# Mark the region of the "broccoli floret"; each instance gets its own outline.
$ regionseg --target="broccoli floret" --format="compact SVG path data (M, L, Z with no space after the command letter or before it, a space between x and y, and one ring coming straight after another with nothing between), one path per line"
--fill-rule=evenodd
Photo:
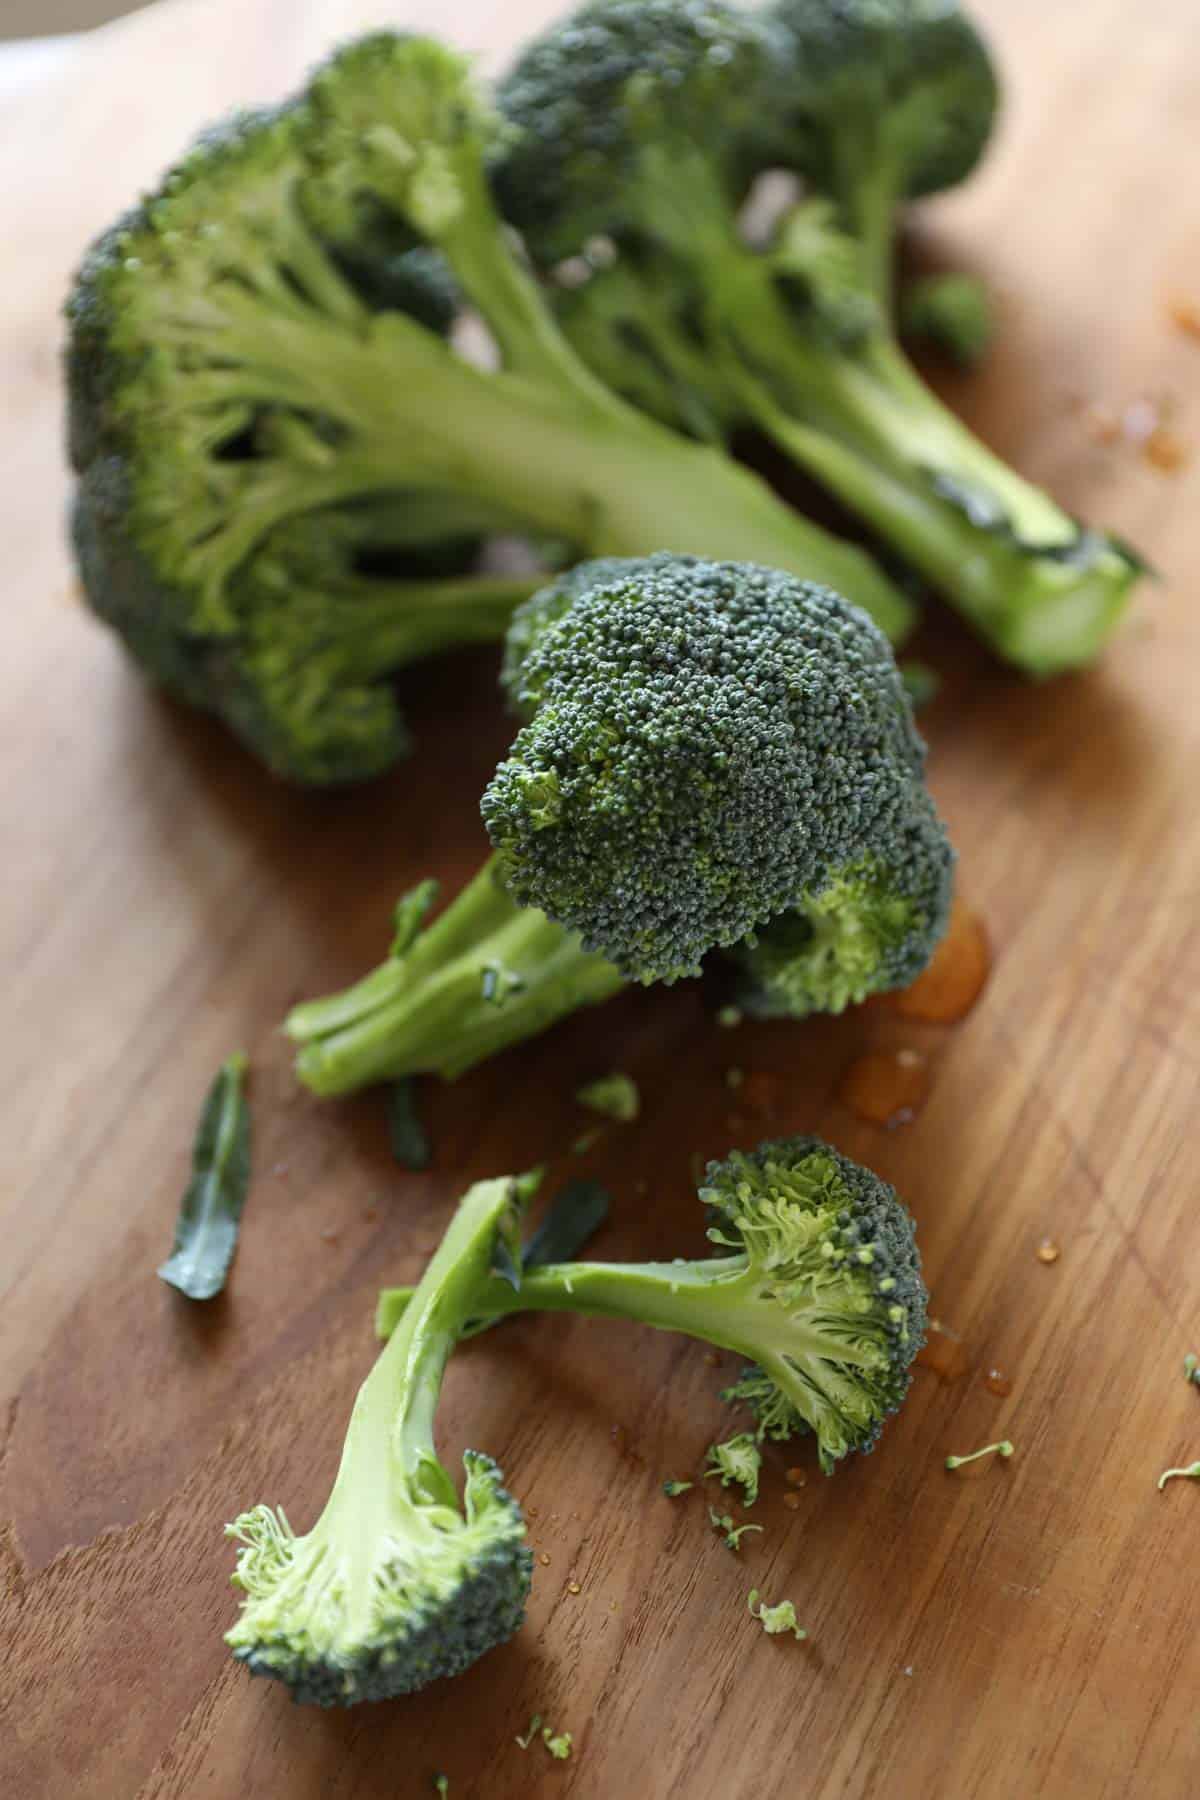
M251 1671L284 1681L297 1701L342 1706L407 1693L460 1671L513 1634L522 1622L533 1567L520 1509L501 1485L501 1472L490 1458L470 1450L464 1454L465 1484L462 1502L433 1445L434 1414L447 1359L488 1284L497 1244L513 1234L532 1183L508 1178L478 1183L465 1195L410 1304L356 1399L334 1489L311 1531L297 1537L282 1510L259 1505L226 1528L241 1545L234 1581L246 1598L226 1641Z
M630 982L672 981L699 973L705 955L721 947L753 962L746 938L768 941L773 923L804 904L846 907L855 956L805 955L805 1011L820 1005L819 983L838 1006L852 977L856 992L908 975L931 952L945 920L953 856L922 785L923 750L889 646L865 615L833 593L756 566L663 556L583 566L539 596L516 619L505 681L526 722L481 801L495 855L453 905L415 941L407 933L387 963L345 994L296 1008L286 1026L301 1048L297 1073L316 1092L331 1093L427 1070L452 1075ZM883 914L889 877L905 910L871 964L859 941L868 936L868 902ZM928 879L920 908L908 891L921 832ZM880 864L866 889L856 882L867 857Z
M906 336L923 341L942 353L963 369L973 368L986 352L992 333L991 311L986 287L977 277L953 272L919 278L904 289L901 299L901 325Z
M756 1440L751 1433L740 1433L730 1439L710 1446L703 1478L719 1478L723 1486L740 1485L744 1494L743 1505L750 1506L756 1502L763 1456Z
M501 149L497 186L545 276L565 331L585 361L637 405L697 437L720 441L741 424L757 426L955 604L994 648L1034 674L1088 662L1114 627L1141 567L1129 550L1079 524L977 442L924 385L900 351L890 324L886 274L899 204L964 176L979 155L991 125L996 83L984 47L950 0L782 0L769 14L746 15L716 0L592 0L527 49L499 92L518 135ZM748 241L738 213L749 175L779 165L801 173L811 191L758 246Z
M75 532L84 587L95 610L118 630L149 673L182 697L221 713L282 771L308 781L371 774L401 753L404 735L381 682L409 654L405 592L325 590L326 568L290 559L280 588L278 529L348 515L352 537L362 503L391 520L380 547L393 558L497 529L557 540L597 553L644 553L665 543L700 552L749 555L852 590L899 634L913 609L862 554L801 520L730 459L649 421L602 386L565 342L491 201L485 168L505 129L470 81L466 62L430 40L381 33L340 50L296 100L206 134L137 211L122 218L86 258L68 305L69 440L79 479ZM443 336L458 291L484 318L500 355L498 369L473 364ZM466 596L459 633L447 598L437 645L480 638L481 612ZM302 682L303 696L280 691L280 665ZM493 593L490 636L502 637L504 620Z
M751 1359L751 1367L725 1397L751 1407L759 1438L784 1439L805 1431L815 1435L821 1467L829 1474L847 1453L869 1451L909 1390L912 1363L924 1340L927 1303L912 1217L894 1190L877 1176L811 1136L774 1141L709 1165L699 1198L717 1214L709 1235L722 1253L705 1260L623 1265L580 1261L530 1270L518 1290L492 1277L485 1310L498 1315L524 1310L562 1310L634 1320L695 1337ZM393 1317L404 1296L382 1296L379 1315Z
M808 181L836 200L846 226L861 245L868 279L881 298L887 295L896 215L901 202L956 186L972 172L987 147L999 102L997 78L986 45L954 0L775 0L768 16L787 48L778 68L777 119L781 151Z
M808 1635L806 1630L799 1625L794 1602L786 1600L771 1605L761 1601L758 1590L752 1589L748 1596L748 1610L760 1624L767 1635L779 1635L790 1631L798 1641L803 1641Z

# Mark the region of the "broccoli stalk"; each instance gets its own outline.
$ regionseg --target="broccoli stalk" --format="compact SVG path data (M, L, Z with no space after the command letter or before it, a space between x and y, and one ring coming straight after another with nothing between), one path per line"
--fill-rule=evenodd
M452 1079L504 1049L546 1029L576 1008L606 1000L626 983L620 971L602 957L585 952L578 937L534 909L516 904L500 885L494 856L427 930L406 940L398 936L388 960L358 983L339 994L297 1006L289 1013L284 1029L300 1048L295 1067L299 1077L313 1092L330 1097L376 1082L426 1072ZM426 905L432 904L432 884L425 884Z
M113 229L88 256L69 304L70 443L80 482L74 527L84 585L95 610L114 624L149 671L185 697L223 713L279 771L310 780L346 779L387 766L402 741L378 676L411 650L374 636L371 655L346 669L320 655L352 596L323 592L319 577L266 586L255 563L285 522L387 503L407 544L427 548L481 527L552 537L597 553L642 553L662 546L759 559L851 591L896 635L910 623L912 608L861 552L804 522L725 456L662 427L606 390L567 343L513 247L489 194L485 167L502 129L459 58L433 41L379 34L350 45L319 70L298 100L203 137L152 198ZM461 356L411 287L380 278L394 241L437 253L490 329L501 366L488 369ZM230 662L262 705L228 702ZM474 642L482 625L467 603L462 636ZM332 681L336 696L317 708L312 694ZM363 710L372 725L344 740ZM449 623L437 643L457 641Z
M752 1367L725 1397L747 1404L756 1417L758 1436L781 1440L805 1431L815 1435L821 1467L828 1475L847 1453L873 1448L886 1417L900 1406L909 1386L911 1365L923 1342L926 1302L911 1216L891 1187L815 1138L803 1137L769 1143L710 1166L698 1196L718 1217L707 1236L726 1253L698 1261L631 1264L575 1262L528 1270L518 1290L493 1275L481 1302L487 1317L534 1309L621 1318L688 1335L750 1359ZM390 1289L381 1294L376 1323L381 1335L402 1326L412 1303L407 1289Z
M301 1047L296 1070L313 1090L326 1095L429 1070L450 1077L623 986L694 977L714 949L735 955L750 1007L800 1016L912 980L928 960L947 922L953 856L922 779L924 751L889 646L864 615L834 595L761 567L667 556L586 563L538 593L513 618L503 680L525 723L482 797L494 857L432 925L421 931L434 891L426 882L401 902L390 958L347 992L297 1007L285 1027Z
M513 1236L532 1183L507 1178L478 1183L465 1195L401 1322L358 1393L335 1484L321 1516L309 1532L297 1537L282 1510L259 1505L225 1528L241 1544L234 1581L245 1595L240 1616L225 1640L251 1671L284 1681L298 1701L344 1705L406 1693L465 1667L515 1632L522 1620L533 1568L523 1520L492 1459L471 1450L463 1454L466 1479L462 1502L434 1447L434 1419L445 1367L461 1330L478 1310L498 1242Z
M973 437L925 386L899 349L889 319L887 270L899 201L959 181L980 153L991 123L996 88L984 48L953 5L928 7L920 0L780 2L769 18L744 14L722 0L593 0L526 50L500 92L516 130L497 175L503 201L549 275L563 259L592 257L596 272L562 296L561 319L581 355L632 401L702 438L720 438L750 422L851 508L957 606L994 648L1031 673L1045 674L1091 660L1114 625L1141 566L1117 541L1086 530ZM759 249L745 241L738 212L753 173L782 165L798 169L815 190Z

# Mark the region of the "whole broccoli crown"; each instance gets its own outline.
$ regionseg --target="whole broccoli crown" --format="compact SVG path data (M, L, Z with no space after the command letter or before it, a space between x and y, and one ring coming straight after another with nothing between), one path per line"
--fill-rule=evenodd
M823 888L807 893L795 908L774 920L733 953L740 972L737 1002L754 1017L803 1017L815 1012L838 1013L876 993L908 985L927 965L948 924L953 887L954 854L928 793L914 782L901 815L890 825L886 836L849 866L834 873Z
M798 158L807 174L823 186L837 187L838 164L870 165L862 145L873 145L878 155L899 159L899 192L911 198L939 191L964 179L976 165L990 136L999 96L996 74L985 43L954 0L776 0L769 17L788 49L776 66L785 83L776 101L780 122L790 113Z
M680 133L701 145L733 192L743 188L747 143L761 120L758 101L768 47L758 20L722 0L592 0L532 42L498 88L499 105L518 130L495 174L502 211L523 231L536 260L553 261L577 252L589 237L638 226L635 165L642 145Z
M742 1250L779 1325L761 1365L751 1368L724 1398L747 1403L757 1418L760 1436L784 1439L801 1430L815 1430L823 1466L828 1470L848 1451L872 1449L886 1417L899 1408L908 1390L912 1363L924 1340L927 1301L911 1214L890 1185L814 1137L774 1140L709 1167L700 1198L717 1210L718 1222L709 1234L717 1244ZM825 1354L789 1349L788 1330L798 1324L829 1342Z
M456 1674L514 1634L522 1623L533 1571L521 1510L501 1484L501 1471L489 1457L467 1450L463 1510L407 1499L378 1543L364 1547L354 1529L360 1521L348 1507L339 1515L335 1499L312 1532L297 1539L282 1513L260 1505L225 1529L242 1544L233 1581L246 1595L239 1619L225 1639L250 1672L284 1681L298 1702L329 1706L384 1699L418 1690L439 1677Z
M506 678L510 696L529 718L486 791L481 810L511 893L572 929L631 980L670 980L696 973L708 951L740 942L898 830L921 778L923 751L889 647L867 617L832 592L762 567L664 555L583 566L536 597L513 628L524 658L510 657Z

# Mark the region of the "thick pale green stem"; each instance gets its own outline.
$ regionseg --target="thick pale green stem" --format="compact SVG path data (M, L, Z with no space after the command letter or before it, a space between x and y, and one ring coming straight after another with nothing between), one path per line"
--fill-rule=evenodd
M365 680L441 650L502 641L515 607L545 583L544 574L530 575L481 575L435 581L386 581L364 578L338 585L338 607L327 628L333 639L318 646L348 679Z
M479 1299L479 1317L491 1319L523 1311L567 1311L586 1315L621 1318L688 1335L758 1363L777 1362L784 1356L793 1366L808 1358L868 1366L876 1353L827 1333L764 1296L765 1279L761 1272L748 1270L744 1257L734 1256L698 1262L623 1264L582 1262L538 1267L525 1271L519 1289L493 1276ZM384 1336L407 1318L410 1289L391 1289L380 1295L376 1329Z
M499 1223L515 1200L512 1178L477 1183L462 1199L449 1227L415 1291L404 1318L359 1390L348 1428L336 1481L316 1531L328 1530L345 1507L353 1514L354 1528L341 1534L353 1557L356 1545L362 1549L361 1589L356 1602L368 1611L372 1601L369 1580L384 1532L403 1512L414 1534L421 1523L413 1501L442 1500L453 1507L456 1499L436 1457L433 1433L434 1416L446 1363L467 1320L478 1312L477 1296L486 1283ZM381 1471L391 1471L392 1481L381 1479Z
M517 906L498 883L494 858L403 956L389 960L345 993L297 1007L284 1027L301 1048L295 1065L300 1079L316 1093L331 1095L416 1073L435 1073L450 1079L501 1050L538 1033L577 1008L607 999L626 983L607 960L583 950L578 938L533 909Z

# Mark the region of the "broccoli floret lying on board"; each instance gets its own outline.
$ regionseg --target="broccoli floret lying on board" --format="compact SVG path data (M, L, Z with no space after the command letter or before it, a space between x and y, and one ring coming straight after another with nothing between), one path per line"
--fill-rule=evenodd
M926 387L899 349L890 319L889 268L900 204L963 179L982 152L991 128L997 86L985 46L951 0L781 0L765 13L743 12L723 0L592 0L531 44L502 84L499 98L516 131L500 152L496 180L502 203L555 293L564 331L598 375L638 405L700 438L720 442L741 424L757 426L953 603L998 652L1040 675L1090 661L1119 617L1141 565L1119 542L1082 527L977 441ZM740 211L757 173L783 169L802 176L805 190L755 245L747 240Z
M504 131L459 57L430 40L379 33L340 50L297 99L276 111L248 114L203 137L154 193L103 237L85 262L68 305L69 441L79 479L73 527L85 593L151 675L182 698L220 713L276 771L306 782L333 782L373 774L401 755L406 743L386 677L425 650L504 635L506 591L494 584L427 590L424 577L463 574L479 534L496 529L579 546L585 553L643 553L662 547L756 557L853 591L890 632L902 633L913 609L863 554L795 516L750 472L650 420L606 390L564 341L490 199L485 168ZM487 321L500 366L469 361L445 335L459 294Z
M910 1385L912 1363L924 1340L927 1302L912 1217L893 1188L814 1137L773 1141L709 1166L699 1197L716 1215L708 1234L719 1250L711 1259L638 1264L575 1262L530 1269L516 1291L500 1277L490 1279L483 1311L497 1317L524 1310L563 1310L635 1321L689 1335L749 1359L751 1366L725 1397L751 1408L759 1437L783 1441L798 1433L813 1433L822 1469L829 1474L848 1453L873 1449L887 1417L899 1409ZM381 1294L376 1322L382 1335L402 1328L412 1304L411 1289L388 1289Z
M467 1192L391 1339L358 1393L333 1490L316 1525L297 1537L281 1509L258 1505L226 1528L241 1545L234 1581L244 1594L240 1616L225 1640L252 1672L284 1681L297 1701L345 1706L405 1694L463 1669L518 1630L531 1583L532 1559L520 1510L501 1485L501 1471L488 1456L466 1451L462 1501L434 1446L434 1418L445 1366L463 1327L481 1310L494 1260L515 1237L533 1181L507 1178L478 1183Z
M889 645L863 612L829 591L758 566L665 556L585 564L537 595L515 618L504 669L505 688L525 723L484 794L481 811L495 852L466 890L424 931L431 883L402 901L390 959L347 992L296 1007L285 1027L300 1047L296 1071L313 1091L329 1095L423 1071L451 1077L625 985L694 977L713 950L736 956L748 998L767 1012L828 1011L918 973L946 926L954 858L923 781L923 747Z

